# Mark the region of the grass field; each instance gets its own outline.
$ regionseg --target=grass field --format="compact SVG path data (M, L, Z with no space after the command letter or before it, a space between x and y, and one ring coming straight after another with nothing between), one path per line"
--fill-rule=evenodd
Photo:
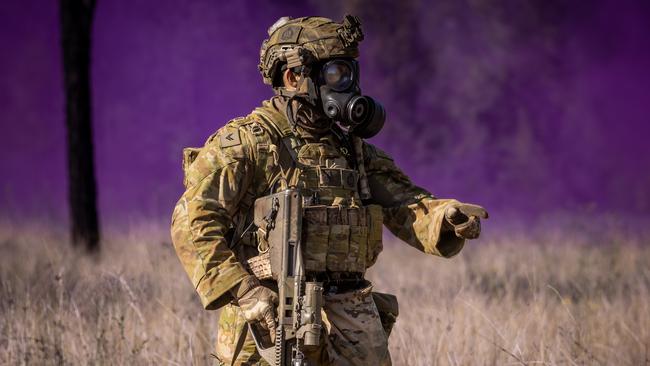
M394 365L650 365L650 246L628 240L610 240L608 244L593 245L570 235L556 235L535 239L524 237L487 237L470 245L456 258L448 260L426 256L400 243L388 243L379 263L368 273L378 291L396 293L400 301L400 315L390 342ZM101 257L89 258L71 251L64 236L55 230L36 227L18 229L6 224L0 230L0 365L172 365L209 364L215 336L216 312L203 311L173 251L164 229L149 226L107 236Z

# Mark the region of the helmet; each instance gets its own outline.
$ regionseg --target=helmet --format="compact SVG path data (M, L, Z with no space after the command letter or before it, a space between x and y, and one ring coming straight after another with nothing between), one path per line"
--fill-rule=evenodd
M360 22L358 18L347 14L341 24L324 17L305 17L293 19L289 17L282 17L271 26L268 31L269 38L264 40L261 47L259 68L265 84L276 86L274 82L282 64L286 63L289 68L310 64L315 61L329 59L335 57L344 57L355 58L359 56L358 43L363 40L363 35Z

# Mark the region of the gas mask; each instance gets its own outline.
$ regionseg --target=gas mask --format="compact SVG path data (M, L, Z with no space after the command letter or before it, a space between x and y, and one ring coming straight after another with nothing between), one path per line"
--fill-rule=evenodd
M352 59L333 59L322 65L317 81L318 90L323 111L326 116L338 122L343 126L348 128L349 132L362 138L369 138L375 136L383 127L385 120L385 111L382 105L370 97L361 95L359 84L359 67L357 61Z
M289 97L290 101L287 105L287 115L293 120L294 113L291 101L295 99L300 100L302 104L298 107L297 114L308 112L321 121L320 123L314 120L312 128L321 129L325 128L329 129L329 123L323 123L323 118L338 122L352 134L362 138L369 138L375 136L383 127L385 120L385 111L382 105L370 97L361 95L359 84L359 67L356 60L344 58L335 58L321 64L310 58L310 54L301 49L297 49L292 52L287 52L286 59L290 67L296 67L301 75L303 84L298 87L303 91L283 94ZM283 90L279 89L280 94L286 93ZM295 125L297 121L290 121ZM321 118L317 117L322 114Z

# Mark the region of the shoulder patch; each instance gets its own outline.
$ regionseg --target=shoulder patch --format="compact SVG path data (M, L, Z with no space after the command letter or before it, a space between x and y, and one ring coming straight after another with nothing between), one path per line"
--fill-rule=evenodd
M220 145L222 148L236 146L241 144L239 129L232 129L226 128L220 135Z

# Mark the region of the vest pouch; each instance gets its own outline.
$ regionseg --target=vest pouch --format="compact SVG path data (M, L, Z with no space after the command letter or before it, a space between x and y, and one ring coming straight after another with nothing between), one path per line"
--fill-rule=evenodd
M366 266L368 235L368 228L364 226L350 226L350 234L348 255L346 259L347 263L346 270L350 272L358 272L362 273L365 272Z
M373 265L376 261L379 254L383 249L383 244L382 240L383 232L383 214L382 207L378 205L370 205L366 207L368 227L368 243L365 267L367 268Z
M349 251L350 225L334 224L330 225L329 236L329 250L327 250L327 270L334 272L343 272L347 271L347 266Z
M330 227L326 225L317 224L313 223L303 222L303 244L305 249L303 252L304 262L306 271L313 272L325 272L328 255L328 247L329 243Z

